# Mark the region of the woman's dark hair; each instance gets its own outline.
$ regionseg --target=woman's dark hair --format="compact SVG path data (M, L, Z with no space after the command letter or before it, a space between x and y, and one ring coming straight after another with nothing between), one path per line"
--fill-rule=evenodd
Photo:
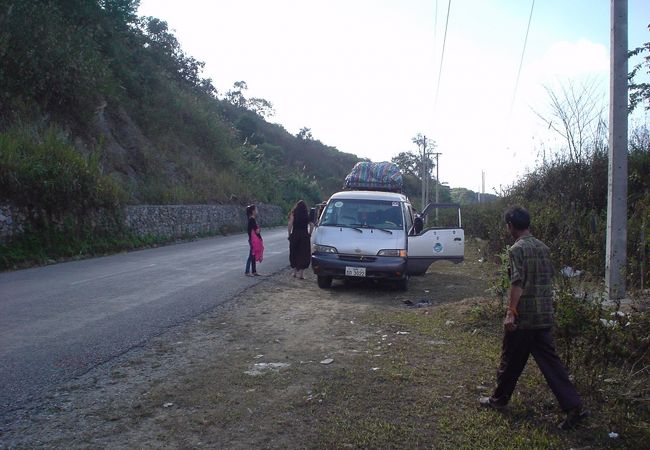
M530 215L528 211L522 207L518 206L512 206L507 209L504 215L505 222L510 224L517 230L527 230L530 226Z
M302 220L308 221L309 219L309 214L308 209L304 200L299 200L295 205L291 212L294 216L294 219L299 218L304 219Z
M253 204L252 204L246 207L246 213L249 218L256 209L256 206Z

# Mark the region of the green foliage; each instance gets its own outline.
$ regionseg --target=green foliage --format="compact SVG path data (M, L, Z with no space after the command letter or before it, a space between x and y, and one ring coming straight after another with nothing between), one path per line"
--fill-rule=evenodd
M310 179L304 186L310 186L315 183L320 202L333 193L341 189L345 176L360 159L354 155L341 152L309 137L309 134L294 136L289 133L280 125L267 122L258 114L253 114L250 110L236 106L229 102L222 103L224 117L236 125L241 143L250 149L243 153L248 162L265 163L260 165L260 169L273 172L270 179L278 181L288 176ZM299 198L288 198L286 189L284 194L280 194L277 200L278 204L293 204ZM269 185L261 184L258 172L252 181L257 186L264 186L266 190L279 192L273 186L273 182ZM311 195L306 190L303 194L306 201ZM252 169L246 165L246 173ZM305 128L305 133L310 130Z
M472 204L462 204L461 210L464 230L467 235L485 240L488 244L486 249L489 254L496 254L500 253L508 241L507 231L504 225L503 216L507 203L507 199L499 199L492 203Z
M296 135L297 138L303 140L313 140L313 135L310 128L306 127L302 127Z
M504 248L498 255L499 264L498 268L497 275L492 281L489 288L490 293L499 300L503 310L505 311L504 306L504 300L510 286L509 270L509 260L508 249Z
M287 199L280 204L286 209L291 209L298 200L302 199L306 202L308 206L313 206L322 201L321 195L317 184L313 179L311 180L307 177L298 174L286 178L283 183L283 194L282 198Z
M650 42L643 43L643 45L631 50L628 55L630 57L641 56L642 60L634 65L628 76L630 102L629 109L631 111L635 109L639 104L645 103L644 109L649 110L650 108L650 83L646 82L639 82L636 78L641 69L645 69L646 74L650 74ZM648 25L648 29L650 30L650 25Z
M422 157L413 151L407 151L405 152L401 152L390 160L390 161L398 166L404 175L411 175L421 181L422 165ZM426 163L428 168L433 168L435 165L430 155L427 155L427 159Z
M633 404L645 403L650 397L650 390L647 386L647 380L650 375L650 342L648 332L650 328L650 312L646 309L632 308L626 312L621 311L619 304L605 304L600 296L566 278L558 279L555 300L556 324L556 338L559 351L568 366L579 382L593 388L602 388L603 381L623 386L615 396L619 402Z
M314 139L297 139L280 126L263 120L273 114L273 104L262 98L245 98L246 82L240 82L220 101L210 79L202 78L203 63L186 54L166 22L152 17L137 18L138 0L69 0L58 2L28 0L4 2L0 4L0 126L0 191L4 200L28 208L34 218L31 238L18 245L28 249L39 232L48 244L65 256L72 252L55 245L57 233L67 235L66 239L86 241L84 227L89 226L97 233L100 210L113 218L109 228L120 222L115 213L120 203L169 203L262 202L278 204L288 209L300 198L313 205L341 187L344 176L358 160L354 155L345 154ZM102 154L81 155L80 148L102 149ZM32 124L35 131L23 129L23 123ZM76 150L67 140L79 143Z
M58 130L51 128L44 130L31 130L23 128L17 128L0 133L0 191L3 195L2 201L10 201L13 205L26 211L29 221L26 232L10 243L0 247L0 268L9 268L26 261L42 262L55 257L93 253L107 247L106 241L111 233L119 233L119 207L124 194L112 178L101 174L98 155L94 154L85 157L76 150Z
M534 235L542 240L550 247L555 265L560 268L566 265L588 271L592 276L601 277L604 273L606 222L607 177L607 155L602 152L595 152L589 160L577 162L558 156L529 173L509 189L502 199L488 204L468 205L463 208L463 223L467 235L489 240L489 249L496 254L511 240L506 230L501 216L508 205L518 204L527 208L532 216L531 228ZM629 154L628 215L628 277L631 285L639 285L641 279L648 280L648 253L650 249L646 230L650 221L650 179L645 174L650 173L650 153L643 137L634 142ZM648 134L637 131L637 135L644 136Z
M0 189L5 197L18 206L30 208L36 212L44 211L48 220L68 214L83 215L90 210L102 208L115 209L119 204L121 192L112 179L102 175L97 154L92 154L87 157L82 156L56 129L50 128L42 132L23 129L14 129L0 134Z
M556 335L558 342L558 348L566 364L573 368L576 358L576 354L584 348L577 348L586 334L595 326L599 329L598 320L601 315L601 299L590 298L586 293L578 293L570 279L562 277L558 279L554 300L556 327Z
M275 163L281 156L281 148L268 144L264 144L260 147L242 147L245 160L241 164L239 170L247 181L246 192L247 198L268 203L275 203L288 212L298 200L303 199L310 207L322 201L322 195L319 185L314 177L309 177L297 171L282 171ZM276 158L268 158L269 153L275 153Z
M509 274L508 270L509 264L509 259L506 247L498 255L498 267L494 277L490 280L487 292L489 292L491 297L489 301L481 302L473 304L468 311L467 318L469 325L473 328L492 328L496 322L500 324L506 313L506 298L510 285Z
M49 262L64 259L86 257L92 255L99 255L140 248L164 243L170 240L152 236L139 237L120 230L101 230L85 227L81 234L68 227L60 228L51 227L44 230L35 230L30 228L9 244L0 246L0 270L15 269L29 266L35 264L45 264Z
M94 107L101 87L111 84L110 75L103 61L100 46L96 43L106 36L102 9L93 1L44 2L36 0L2 2L0 9L0 43L0 84L4 87L0 93L0 112L4 115L14 116L36 105L42 111L64 113L81 121L87 118ZM89 20L97 22L98 26L84 26Z

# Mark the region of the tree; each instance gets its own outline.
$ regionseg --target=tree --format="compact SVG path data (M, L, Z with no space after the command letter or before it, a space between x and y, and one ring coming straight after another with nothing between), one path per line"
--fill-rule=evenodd
M436 142L428 138L420 133L411 139L413 143L417 145L418 149L418 153L419 163L422 167L422 154L424 151L424 166L425 164L424 173L424 177L431 178L435 164L432 160L431 155L437 146ZM421 167L417 174L422 172ZM421 174L417 176L421 178Z
M551 112L549 117L536 113L547 125L566 140L570 162L582 162L595 151L601 150L605 147L607 127L603 117L605 109L604 105L597 94L598 87L594 81L588 81L577 85L570 80L566 83L561 83L559 93L547 86L545 88L549 96Z
M300 129L301 130L297 133L296 137L301 140L313 140L313 136L310 128L306 127L304 127Z
M194 58L186 54L182 49L179 42L174 35L169 29L167 22L161 20L153 17L146 17L140 23L141 31L147 40L144 46L155 58L158 66L170 74L177 80L190 85L195 90L209 95L214 98L216 95L216 90L212 84L212 80L201 76L205 63Z
M247 114L243 114L237 122L236 127L240 132L243 138L249 140L254 136L257 131L257 124L254 119L250 117L251 116Z
M226 93L226 101L227 101L235 106L245 108L246 106L246 99L243 93L245 91L248 89L247 83L244 81L238 81L234 83L233 88Z
M414 151L407 151L405 152L401 152L397 155L391 159L391 162L397 165L404 174L412 175L420 179L421 156L417 155Z
M454 188L450 190L450 197L453 202L463 204L461 205L473 204L478 202L478 194L475 192L466 188Z
M226 101L237 107L247 109L253 112L263 118L272 117L275 113L272 103L266 99L260 98L255 98L247 99L244 94L244 93L248 88L246 81L238 81L234 83L233 88L226 93Z
M418 151L409 151L401 152L390 160L391 162L397 165L404 174L412 175L422 180L422 154L421 147L424 143L426 146L425 164L426 168L424 173L430 177L432 175L435 164L432 157L432 152L436 147L435 141L427 138L425 143L425 138L420 134L412 138L412 142L418 145Z
M140 0L99 0L99 5L113 21L116 24L126 29L128 26L137 24L138 18L137 11L140 4Z
M276 113L271 102L262 98L251 98L246 102L247 108L256 114L263 118L267 118L271 117Z
M646 54L642 57L642 61L635 65L632 70L628 75L630 103L629 108L630 112L634 110L640 103L645 102L645 110L650 110L650 83L644 82L635 82L635 78L640 70L645 67L646 74L650 75L650 42L646 42L641 46L634 49L629 52L628 57ZM648 25L648 29L650 30L650 25Z

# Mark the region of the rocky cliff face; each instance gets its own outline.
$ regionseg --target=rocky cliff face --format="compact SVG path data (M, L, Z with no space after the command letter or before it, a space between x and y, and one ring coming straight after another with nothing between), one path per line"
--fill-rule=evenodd
M97 109L94 121L94 127L97 134L97 144L101 147L103 152L102 164L107 173L113 173L119 176L123 182L133 181L146 170L145 151L150 150L153 146L121 106L115 111L109 111L105 102Z

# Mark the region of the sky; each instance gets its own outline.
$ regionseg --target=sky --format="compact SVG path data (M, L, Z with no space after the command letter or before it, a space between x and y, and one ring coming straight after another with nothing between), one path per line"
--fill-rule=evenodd
M547 87L556 91L569 84L594 86L594 97L602 106L607 121L609 70L610 0L534 0L497 0L182 0L141 0L139 14L166 20L186 53L206 63L203 76L210 77L222 96L237 81L244 80L249 87L247 97L259 97L272 101L276 114L270 119L295 134L303 127L311 128L314 138L343 151L376 161L387 161L402 151L418 151L411 139L420 132L437 143L440 182L480 191L482 172L486 174L485 193L500 192L538 164L542 153L560 150L564 140L541 119L551 117ZM632 49L650 40L650 0L628 0L628 46ZM630 119L630 126L648 125L648 114L638 109Z

